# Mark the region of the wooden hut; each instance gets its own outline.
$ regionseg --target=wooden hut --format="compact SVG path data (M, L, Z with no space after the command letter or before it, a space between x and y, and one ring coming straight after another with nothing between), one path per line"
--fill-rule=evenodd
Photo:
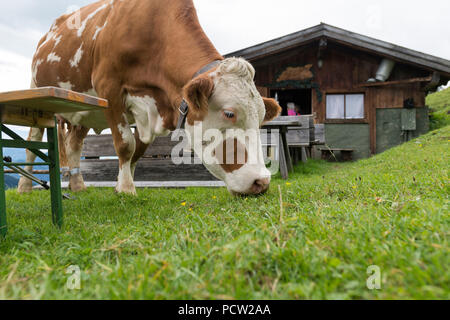
M232 53L226 56L241 56L250 61L256 69L256 83L263 96L278 98L286 116L289 108L294 108L300 114L314 114L316 123L325 124L326 142L331 148L353 150L355 159L368 157L427 132L429 128L429 116L425 101L426 94L450 80L450 61L422 53L325 24L320 25Z

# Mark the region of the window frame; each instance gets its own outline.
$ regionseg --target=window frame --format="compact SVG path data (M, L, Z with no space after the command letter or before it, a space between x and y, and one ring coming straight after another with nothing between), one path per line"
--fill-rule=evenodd
M367 92L359 90L357 91L340 90L338 91L331 90L326 92L325 93L325 108L324 113L325 123L333 124L334 123L368 123L368 111L366 106L366 102ZM344 118L340 119L331 119L327 118L327 95L344 95ZM363 101L364 114L363 118L355 119L346 119L347 111L347 95L363 95L364 103Z

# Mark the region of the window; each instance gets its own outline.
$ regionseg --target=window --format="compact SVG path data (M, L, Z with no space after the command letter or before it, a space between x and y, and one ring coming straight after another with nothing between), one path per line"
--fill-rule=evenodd
M326 101L326 118L331 120L336 119L345 119L349 120L356 119L365 119L364 108L364 94L328 94Z

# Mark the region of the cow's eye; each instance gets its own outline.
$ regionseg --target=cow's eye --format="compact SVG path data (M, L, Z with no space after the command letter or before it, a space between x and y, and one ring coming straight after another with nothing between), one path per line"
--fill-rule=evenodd
M231 111L227 110L224 111L224 116L228 119L234 119L235 117L235 113Z

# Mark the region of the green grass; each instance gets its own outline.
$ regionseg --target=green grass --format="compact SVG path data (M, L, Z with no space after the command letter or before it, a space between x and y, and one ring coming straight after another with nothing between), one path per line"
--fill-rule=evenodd
M39 191L21 197L13 190L7 191L10 233L0 244L0 298L13 299L318 299L450 299L449 212L449 153L450 127L446 127L371 159L349 164L334 164L311 161L305 166L299 166L288 182L275 178L270 192L265 197L244 199L233 198L223 189L138 190L139 197L117 195L110 189L91 189L77 196L76 200L65 201L65 227L61 232L51 225L49 192ZM78 265L82 272L82 288L78 292L66 289L66 270L71 265ZM372 265L380 266L382 276L382 289L371 291L366 286L367 268ZM281 215L278 184L283 194L283 213Z
M427 106L429 106L431 110L431 117L430 126L432 130L444 127L450 125L450 88L447 89L440 92L434 93L427 96L426 101Z

